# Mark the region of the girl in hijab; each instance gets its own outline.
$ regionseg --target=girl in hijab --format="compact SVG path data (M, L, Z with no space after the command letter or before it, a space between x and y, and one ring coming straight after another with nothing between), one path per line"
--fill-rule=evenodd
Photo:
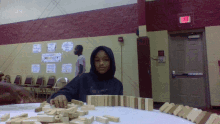
M80 76L75 77L72 81L69 82L66 86L62 88L57 92L50 96L50 98L46 101L51 104L55 104L56 107L60 107L62 108L67 107L67 102L69 102L73 99L78 100L85 102L86 102L86 96L89 95L123 95L123 87L122 82L121 82L117 79L114 77L116 69L114 56L112 50L109 48L105 46L99 46L92 52L90 60L91 68L89 73L84 73Z

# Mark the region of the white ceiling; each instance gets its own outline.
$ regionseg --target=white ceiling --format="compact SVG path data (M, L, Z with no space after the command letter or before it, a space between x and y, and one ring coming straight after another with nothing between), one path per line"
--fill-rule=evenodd
M39 18L43 18L56 16L63 15L80 12L93 10L107 8L117 6L132 4L137 3L137 0L64 0L14 0L1 0L0 7L0 25L5 24L18 22L30 20L35 20Z

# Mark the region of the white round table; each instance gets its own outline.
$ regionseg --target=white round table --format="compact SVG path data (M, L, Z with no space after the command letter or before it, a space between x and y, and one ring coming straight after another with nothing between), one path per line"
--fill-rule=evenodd
M111 116L120 117L120 124L194 124L192 122L174 115L172 115L160 112L159 110L148 111L144 110L140 110L127 107L124 107L116 106L114 107L96 107L95 106L96 110L90 110L87 115L83 116L85 117L109 115ZM0 116L1 116L7 113L10 113L10 117L11 117L22 114L23 113L28 113L28 117L35 116L37 116L37 114L34 109L40 106L40 103L28 103L26 104L18 104L6 105L0 106ZM101 123L94 120L95 121L91 124L101 124ZM118 124L115 122L109 122L109 124ZM0 122L0 124L5 124L5 122Z

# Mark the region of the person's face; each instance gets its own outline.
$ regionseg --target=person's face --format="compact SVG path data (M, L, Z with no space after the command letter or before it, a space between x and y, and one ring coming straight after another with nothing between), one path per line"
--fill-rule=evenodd
M78 51L77 47L75 47L74 54L77 55L78 55Z
M104 52L106 51L100 50L96 55L94 61L96 70L101 74L103 74L107 72L110 68L110 59L106 53Z

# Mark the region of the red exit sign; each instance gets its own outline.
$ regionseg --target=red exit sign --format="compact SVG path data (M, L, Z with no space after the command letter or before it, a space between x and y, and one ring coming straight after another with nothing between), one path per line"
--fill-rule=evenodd
M181 24L182 23L190 23L191 21L191 20L190 16L184 16L179 18Z

